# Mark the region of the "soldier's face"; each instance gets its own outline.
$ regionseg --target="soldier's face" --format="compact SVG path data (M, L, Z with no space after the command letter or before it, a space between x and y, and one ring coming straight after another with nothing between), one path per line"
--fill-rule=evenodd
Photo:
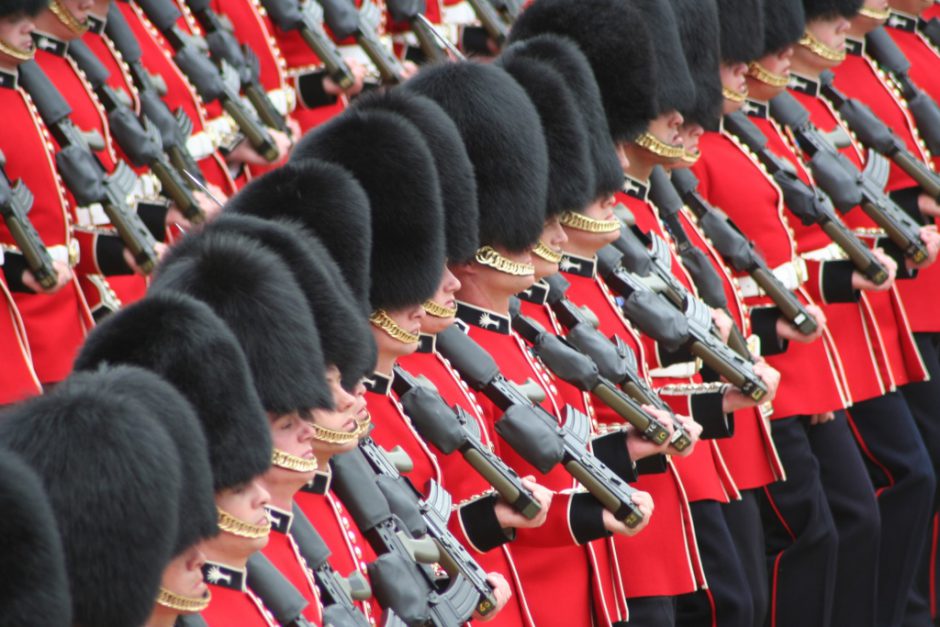
M23 14L0 18L0 40L8 45L20 50L31 50L33 46L31 34L35 28L32 18ZM0 52L0 65L9 66L17 66L21 61Z
M617 240L620 235L620 229L609 233L595 233L567 227L563 228L568 241L563 245L565 251L584 257L590 257L603 247ZM581 212L586 216L595 220L608 221L616 219L614 208L616 204L616 197L612 195L610 197L597 200Z
M339 370L334 366L330 366L327 371L327 381L330 388L334 404L334 410L320 409L313 410L313 422L319 426L336 431L351 433L357 430L360 418L360 414L365 406L364 394L361 401L355 394L344 389L341 384L341 378ZM310 441L313 452L317 454L319 460L321 455L326 454L330 455L345 452L354 448L357 444L357 440L342 444L327 443L314 439Z
M922 12L934 4L933 0L888 0L891 8L911 14L919 16Z
M743 63L739 63L731 64L723 62L720 67L720 75L723 88L727 89L737 94L746 95L748 87L747 78L747 65ZM728 114L739 110L744 103L725 98L723 102L723 113Z
M654 119L650 124L647 131L657 139L671 147L682 147L683 140L680 130L685 120L678 111L673 110L661 114ZM654 158L656 165L668 165L675 161L674 159L650 153Z
M372 325L372 330L380 355L397 357L410 354L417 350L418 343L404 343L390 336L384 331ZM420 332L423 319L426 315L422 305L418 304L413 306L386 312L391 319L403 329L409 333L416 334Z
M554 217L546 220L540 240L542 244L557 253L561 253L568 239L565 229L561 224L558 217ZM535 269L535 279L539 280L557 273L559 270L558 263L554 263L543 258L536 254L532 254L532 258Z
M266 525L269 519L264 507L270 502L270 495L261 482L260 478L256 478L248 482L232 488L227 488L216 493L215 499L217 507L221 509L242 521L257 525ZM231 555L249 556L253 552L263 549L268 541L267 536L255 539L250 539L223 532L219 536L209 541L214 547L218 541L222 551Z
M430 300L444 308L452 310L456 307L456 299L455 295L461 287L461 283L446 264L437 290ZM421 322L421 331L426 334L435 335L443 331L454 323L455 317L443 318L430 315L426 315Z
M704 128L700 124L690 123L684 123L680 129L680 134L683 147L688 154L697 155L699 152L699 145L700 139L704 132ZM671 164L671 168L688 168L692 164L684 160L680 160Z
M163 572L161 586L165 589L175 594L191 598L203 598L208 591L201 568L207 559L197 545L189 548L171 560Z
M827 19L817 19L807 23L806 30L827 47L835 51L845 52L846 40L851 25L848 19L840 16ZM827 59L814 53L804 46L796 46L794 57L813 70L820 71L837 67L842 62Z
M779 76L789 76L791 69L795 46L791 45L776 53L766 55L756 62L766 71ZM747 79L747 84L750 96L757 100L768 101L786 90L786 86L774 86L761 81L748 74Z
M269 415L269 421L274 448L294 456L309 460L315 457L313 447L313 426L297 412L292 412L288 414L276 415ZM315 471L305 473L287 469L276 466L272 466L264 476L264 486L271 492L278 491L279 495L284 489L291 494L313 478Z

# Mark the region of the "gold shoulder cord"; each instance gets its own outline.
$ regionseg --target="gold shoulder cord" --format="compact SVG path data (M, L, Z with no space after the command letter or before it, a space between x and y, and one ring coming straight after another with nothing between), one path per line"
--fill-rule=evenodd
M657 138L649 132L645 132L636 139L634 143L648 151L658 156L669 159L681 159L684 153L684 149L681 145L677 146L670 145Z
M530 276L535 274L535 269L533 265L514 261L506 258L490 246L484 246L477 250L474 258L477 262L509 275L516 276Z
M249 539L260 539L268 536L270 532L270 522L260 525L249 523L239 519L217 507L218 515L218 525L221 530L237 536Z
M450 307L445 307L429 299L422 304L423 308L428 315L436 318L447 319L455 317L457 312L457 307L448 308Z
M277 467L301 473L307 473L315 471L319 467L316 458L308 459L293 455L279 449L275 448L272 455L272 464Z
M618 219L604 220L598 220L575 212L565 211L560 218L560 222L565 226L578 230L593 233L612 233L621 229L621 224Z
M789 76L771 72L757 62L753 62L749 64L747 74L760 82L773 87L787 87L789 80Z
M200 612L204 610L209 606L211 599L211 593L207 591L205 595L197 598L180 595L172 592L162 587L160 587L156 603L162 606L183 613L191 614Z
M555 251L550 248L541 241L539 241L532 251L533 254L546 261L553 264L559 263L563 257L563 254Z
M835 62L842 62L846 57L845 49L840 51L829 47L818 39L809 31L805 31L803 36L798 43L811 51L811 52L824 59Z
M402 343L407 344L419 343L420 338L418 334L413 334L405 330L388 315L386 311L379 309L373 312L369 318L370 323L377 327L394 339Z
M50 0L49 7L53 14L57 17L59 21L75 34L82 35L89 29L88 21L82 22L76 19L60 0Z

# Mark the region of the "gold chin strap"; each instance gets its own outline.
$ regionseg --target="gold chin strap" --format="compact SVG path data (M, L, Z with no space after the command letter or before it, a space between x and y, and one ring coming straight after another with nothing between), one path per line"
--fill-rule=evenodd
M803 37L797 42L818 56L829 61L840 62L846 58L846 54L845 50L837 50L828 46L815 37L811 32L805 31Z
M699 160L701 156L701 152L697 150L694 152L687 150L683 150L682 161L690 165L694 165Z
M881 22L884 22L888 20L890 16L890 9L885 9L881 10L864 7L859 11L859 15Z
M14 46L0 39L0 53L4 54L14 59L21 61L26 61L32 59L35 53L35 49L31 48L25 49Z
M457 307L445 307L429 299L423 305L424 310L428 315L437 318L446 319L455 318L457 311Z
M786 87L789 82L789 75L777 74L770 71L757 62L749 63L747 75L760 82L773 87Z
M233 535L249 539L258 539L267 537L270 532L270 520L261 525L246 522L237 518L221 509L217 507L218 515L218 525L221 531L227 532Z
M419 335L408 332L399 325L382 309L377 309L369 317L370 323L383 331L392 338L404 344L411 344L418 343L420 339Z
M657 138L647 131L633 141L640 147L658 156L669 159L679 159L683 156L684 150L681 145L677 146L670 145Z
M66 26L69 30L78 35L83 35L89 28L89 24L87 20L83 22L76 19L60 0L49 0L49 8L62 24Z
M331 444L345 444L356 441L360 438L360 436L369 430L372 421L364 421L359 423L356 429L351 432L342 431L330 429L317 425L313 425L314 431L313 438L321 442Z
M272 464L280 468L300 473L308 473L318 470L318 461L314 458L309 459L293 455L279 449L275 448L272 455Z
M557 264L563 259L563 254L552 249L541 241L539 241L532 251L533 254L546 261L553 264Z
M728 100L735 103L741 103L745 102L748 96L748 90L746 89L741 92L736 91L727 87L723 86L722 91L723 97Z
M160 586L156 603L169 609L183 613L190 614L198 613L204 610L209 606L211 599L211 594L208 590L203 597L194 598L181 595L172 592Z
M610 220L599 220L574 212L566 211L561 215L560 220L561 224L572 229L593 233L612 233L621 229L621 224L619 220L615 218Z
M490 246L483 246L475 253L475 261L481 264L492 268L500 272L514 276L531 276L535 274L535 269L533 265L514 261L506 258Z

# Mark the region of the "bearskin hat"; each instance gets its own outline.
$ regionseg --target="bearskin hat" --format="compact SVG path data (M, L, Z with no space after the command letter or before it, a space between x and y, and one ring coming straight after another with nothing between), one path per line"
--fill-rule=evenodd
M498 67L471 62L444 64L425 69L405 84L404 89L428 96L442 106L456 123L475 169L480 210L479 239L481 245L499 246L513 252L528 250L536 243L543 229L548 186L548 153L537 110L520 85L508 74Z
M14 453L0 448L0 511L4 512L0 520L0 537L4 538L3 549L0 553L0 627L18 627L22 625L46 625L50 627L68 627L71 623L71 602L63 548L52 509L41 482L33 470Z
M242 346L264 409L275 414L286 414L300 410L332 407L332 395L322 382L325 377L324 360L311 309L291 272L277 255L255 240L243 236L221 232L204 232L182 239L166 256L158 268L151 289L181 292L203 301L229 326Z
M235 336L207 305L188 296L167 291L163 293L150 292L145 298L107 317L89 334L75 362L76 370L94 369L103 363L140 365L159 374L175 386L195 408L207 440L214 492L241 484L265 472L270 465L272 448L267 420L253 382L245 356Z
M699 124L708 130L717 130L722 112L723 100L720 73L720 30L716 0L670 0L678 22L680 38L695 88L695 98L680 109L687 122Z
M411 122L420 130L432 153L438 171L444 210L447 259L460 264L470 260L478 248L479 214L476 183L473 167L457 127L444 110L434 101L418 94L399 89L393 89L383 92L374 92L356 100L356 106L368 109L388 110L401 115Z
M764 49L764 21L763 8L764 2L760 0L718 0L720 32L721 36L721 60L728 63L747 63L762 57Z
M830 18L839 15L848 18L854 17L864 5L864 0L803 0L803 5L807 22L821 18Z
M654 65L657 76L656 95L657 113L680 111L695 100L695 89L680 39L678 21L670 3L662 0L632 0L632 4L639 10L655 43Z
M552 33L569 37L577 43L589 60L602 95L609 126L613 139L618 142L631 141L644 131L649 123L657 114L656 95L659 83L654 60L654 43L644 18L631 3L617 0L537 0L522 13L513 26L510 35L511 42L527 39L540 34Z
M568 87L574 95L580 112L584 117L589 132L591 160L593 166L595 187L592 200L607 197L622 188L623 170L611 137L600 92L589 62L577 44L569 38L550 34L544 34L512 44L513 54L547 62L562 75Z
M4 17L22 14L32 17L37 16L43 9L47 8L49 4L48 0L3 0L0 4L0 16Z
M558 216L565 211L580 211L594 200L594 171L592 166L588 130L584 116L579 111L580 104L562 76L550 63L516 53L517 46L524 46L526 41L508 47L497 60L497 64L507 71L526 91L538 111L548 150L549 162L549 178L548 195L545 212L546 217Z
M367 191L371 207L372 245L370 302L372 309L394 310L424 302L438 287L446 258L443 208L439 180L432 153L422 135L412 123L400 115L385 111L353 109L311 131L300 140L294 150L294 159L309 156L335 162L349 169Z
M765 43L764 52L762 56L778 52L800 40L805 30L806 16L801 0L764 0L765 34Z
M41 479L52 507L64 550L74 624L113 627L144 624L152 610L164 568L171 559L177 534L178 500L181 483L180 459L174 442L153 416L152 409L128 394L116 396L111 378L128 366L121 366L108 371L76 373L49 393L13 407L0 421L0 440L29 464Z
M287 218L297 220L318 237L338 264L348 285L353 291L365 314L369 313L370 264L372 240L369 199L364 190L348 170L333 163L308 158L294 159L250 182L226 203L225 212L252 214L265 218Z
M308 301L313 314L324 356L325 363L337 366L347 387L352 387L364 376L373 372L377 351L367 318L360 310L354 296L343 279L338 267L323 244L300 224L292 221L266 220L249 215L225 214L206 226L206 231L235 233L254 239L278 255L290 270ZM326 379L310 382L316 385L326 386ZM330 394L330 390L323 388L318 395Z

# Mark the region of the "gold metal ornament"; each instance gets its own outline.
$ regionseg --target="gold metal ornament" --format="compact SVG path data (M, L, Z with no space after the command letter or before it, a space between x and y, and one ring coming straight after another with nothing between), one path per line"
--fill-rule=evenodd
M19 48L0 39L0 53L4 54L19 61L26 61L32 59L35 53L35 48Z
M437 318L446 319L455 318L457 311L457 307L446 307L437 303L430 299L428 299L423 305L424 310L428 315Z
M805 31L803 37L798 41L799 45L803 46L818 56L829 61L836 62L840 62L844 60L847 54L845 50L837 50L828 46L817 38L809 31Z
M773 87L786 87L789 82L789 76L772 72L757 62L753 62L749 64L747 74L751 77L760 82Z
M200 612L204 610L209 606L211 599L211 594L208 590L205 595L201 597L188 597L174 593L160 586L156 603L169 609L183 613L191 614Z
M420 335L411 333L404 329L396 322L382 309L378 309L373 312L369 318L370 323L383 331L392 338L404 344L411 344L418 343L420 339Z
M738 103L744 103L748 97L749 93L746 88L740 92L727 87L723 85L722 90L723 97L731 102Z
M540 240L533 249L532 253L542 259L550 263L555 264L559 263L563 257L562 253L554 251Z
M884 22L888 20L890 16L890 9L877 9L864 7L859 10L859 15L881 22Z
M371 422L363 423L360 422L355 430L350 432L331 429L314 424L313 426L314 430L313 438L318 441L329 444L336 444L341 445L356 441L369 429Z
M49 8L59 21L75 34L82 35L87 32L90 26L88 20L80 21L65 7L61 0L49 0Z
M500 272L514 276L531 276L535 274L535 269L532 264L517 262L506 258L490 246L483 246L475 253L475 261L481 264L492 268Z
M237 536L249 539L259 539L267 537L270 533L271 526L269 521L262 525L245 522L217 507L218 515L218 525L221 530Z
M308 473L318 470L318 461L314 458L309 459L290 454L274 447L272 457L272 464L280 468L300 473Z
M675 146L666 143L656 137L649 132L645 132L637 138L634 143L652 153L663 158L672 159L681 159L685 150L681 145Z
M595 219L575 212L565 211L560 218L560 222L565 226L577 230L593 233L612 233L621 229L621 224L618 219L602 220Z

